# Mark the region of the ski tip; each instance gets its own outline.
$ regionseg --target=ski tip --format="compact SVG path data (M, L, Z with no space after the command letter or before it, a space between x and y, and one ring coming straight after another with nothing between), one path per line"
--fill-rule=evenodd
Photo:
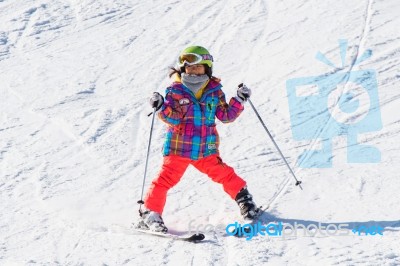
M201 233L197 233L199 234L193 234L190 238L189 236L188 241L192 242L196 242L201 241L205 239L205 235Z
M205 235L200 233L199 235L198 233L198 237L200 240L204 240L205 239Z

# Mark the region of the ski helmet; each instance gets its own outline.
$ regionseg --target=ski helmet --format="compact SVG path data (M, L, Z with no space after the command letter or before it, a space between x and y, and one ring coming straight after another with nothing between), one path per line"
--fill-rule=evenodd
M178 65L182 73L186 70L184 69L185 65L188 65L201 64L205 65L206 69L206 74L211 77L212 73L213 62L213 58L212 56L206 48L199 46L190 46L183 50L180 54L178 60Z

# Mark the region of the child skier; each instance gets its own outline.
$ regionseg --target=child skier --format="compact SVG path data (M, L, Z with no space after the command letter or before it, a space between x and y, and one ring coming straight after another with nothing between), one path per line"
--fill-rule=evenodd
M224 163L218 155L219 138L216 128L215 117L224 123L233 122L244 109L243 104L251 96L251 90L245 86L241 84L237 91L237 97L230 99L229 104L225 101L225 96L221 88L220 80L212 76L213 58L205 48L200 46L190 46L181 52L178 62L178 68L173 68L170 77L174 76L175 80L166 90L165 100L159 93L155 92L150 100L151 106L159 110L158 117L168 125L163 152L163 164L161 170L148 189L144 202L145 209L140 212L140 219L137 227L159 232L168 232L161 216L166 200L168 190L178 183L188 166L192 165L201 172L206 174L215 182L222 184L224 191L239 204L242 217L249 220L255 218L259 211L252 199L252 195L248 192L245 181L234 172L233 168Z

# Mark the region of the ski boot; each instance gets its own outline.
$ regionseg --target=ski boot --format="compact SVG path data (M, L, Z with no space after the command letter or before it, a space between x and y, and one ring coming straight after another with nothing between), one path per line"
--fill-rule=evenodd
M144 211L140 213L140 219L136 227L138 229L150 230L151 231L165 233L168 231L168 228L166 227L160 214L156 212L149 210L144 210Z
M235 200L239 206L242 217L246 220L253 220L258 217L261 211L252 200L252 195L248 192L247 187L245 187L240 190L235 199Z

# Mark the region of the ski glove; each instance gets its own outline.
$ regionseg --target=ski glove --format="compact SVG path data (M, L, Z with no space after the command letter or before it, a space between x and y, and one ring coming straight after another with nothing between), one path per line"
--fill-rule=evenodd
M156 93L155 91L150 99L150 106L151 104L152 108L156 108L156 111L160 109L164 102L164 99L162 95L157 92Z
M242 83L240 84L239 84L237 92L237 96L243 101L247 101L247 100L251 95L251 91L247 86Z

